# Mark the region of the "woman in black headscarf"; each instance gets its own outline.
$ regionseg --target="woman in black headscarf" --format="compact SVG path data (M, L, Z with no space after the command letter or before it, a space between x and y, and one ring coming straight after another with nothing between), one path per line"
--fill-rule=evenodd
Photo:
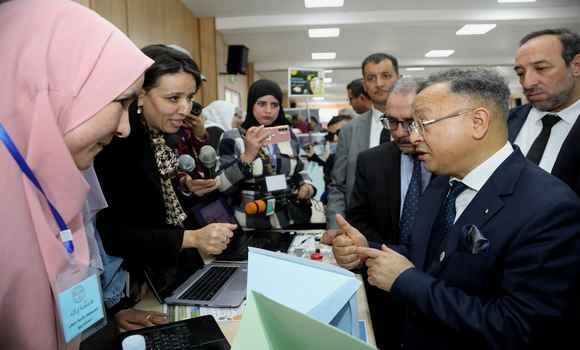
M229 195L238 221L243 227L260 228L283 228L293 224L301 224L309 222L311 213L310 200L315 193L315 189L304 170L303 164L298 157L299 145L296 137L292 132L281 105L283 97L281 89L275 82L268 80L258 80L249 89L247 116L241 128L231 130L225 133L219 148L221 171L219 175L219 190ZM267 128L285 125L290 136L288 140L273 144L268 143L271 130Z

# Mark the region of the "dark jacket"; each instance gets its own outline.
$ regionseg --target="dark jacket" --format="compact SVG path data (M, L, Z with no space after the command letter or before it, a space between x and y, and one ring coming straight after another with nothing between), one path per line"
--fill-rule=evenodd
M401 170L401 153L396 144L390 142L361 152L358 156L355 177L355 182L346 215L349 223L361 231L369 241L382 242L386 244L398 244L400 236L399 223L400 216Z
M361 152L358 156L353 190L346 213L348 222L360 231L370 241L388 244L400 244L400 230L399 226L400 210L401 177L400 175L401 153L396 144L389 142ZM401 304L394 300L389 293L369 284L366 277L366 269L362 270L368 302L377 345L381 349L393 349L399 347L403 310Z
M175 264L182 254L191 254L197 265L201 263L199 255L195 249L181 249L185 229L165 224L165 209L160 176L154 158L153 150L144 126L137 115L130 117L131 132L129 137L123 139L117 138L95 158L95 167L99 180L108 203L108 207L97 214L97 227L101 235L105 249L109 254L122 257L126 266L129 271L141 270L146 266L162 268ZM195 224L186 220L186 227L194 228Z
M580 199L563 183L526 160L517 148L491 176L456 222L436 254L437 261L429 265L426 258L431 232L441 204L448 191L448 177L440 177L432 181L422 198L417 219L413 230L411 246L406 255L416 267L404 272L396 279L391 291L392 296L409 307L403 335L404 349L578 349L578 342L571 329L578 325L571 322L577 297L580 272ZM489 242L489 246L473 254L466 232L469 225L475 225ZM564 346L571 339L574 343Z
M565 140L561 148L551 173L567 184L580 196L580 116L576 121ZM514 142L522 127L532 107L529 103L515 108L510 111L508 119L509 135L509 141Z

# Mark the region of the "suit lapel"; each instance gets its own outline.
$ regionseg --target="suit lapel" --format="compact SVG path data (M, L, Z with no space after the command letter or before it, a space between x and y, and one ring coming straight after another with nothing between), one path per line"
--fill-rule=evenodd
M579 116L566 138L561 148L553 168L551 173L570 185L574 183L580 169L579 165L580 159L580 116Z
M449 257L456 252L463 237L462 231L464 226L469 225L474 225L483 231L486 223L500 210L503 208L503 201L496 191L489 189L484 191L483 188L476 196L462 214L444 240L443 245L438 256L443 256L443 260L440 260L439 263L435 262L431 265L428 272L435 275L445 267Z
M438 263L433 263L429 271L431 274L435 275L441 271L445 266L449 257L456 252L463 237L462 231L464 226L469 225L474 225L483 232L485 232L485 226L489 220L495 216L504 207L504 200L501 198L512 194L526 161L521 152L516 148L514 152L500 165L476 195L458 219L445 239L441 251L444 252L444 259Z
M372 108L366 115L366 123L361 123L361 129L359 141L359 152L370 148L370 136L372 120Z
M526 105L521 107L515 110L510 116L508 123L508 138L511 143L515 142L515 140L523 125L532 107L529 103Z
M401 155L399 149L393 144L389 144L388 151L388 157L385 164L387 165L391 165L385 174L387 174L387 179L386 177L388 192L392 195L388 196L390 203L389 207L391 211L386 215L390 215L394 227L399 227L400 214L401 198L400 194L401 192Z
M448 190L448 177L441 177L431 182L431 183L421 198L419 204L419 208L416 220L412 232L412 241L410 254L411 260L417 268L424 270L425 261L432 228L440 208L442 201Z

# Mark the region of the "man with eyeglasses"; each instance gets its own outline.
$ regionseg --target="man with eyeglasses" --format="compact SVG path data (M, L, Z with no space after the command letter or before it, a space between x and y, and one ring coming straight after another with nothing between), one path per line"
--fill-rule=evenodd
M359 153L389 140L388 130L384 129L380 119L384 113L388 96L392 86L399 77L397 59L390 55L383 53L370 54L363 62L362 69L364 90L369 96L374 105L372 109L356 118L341 130L335 158L335 163L331 175L332 180L329 186L328 203L326 210L327 228L327 236L332 237L337 233L338 227L335 220L335 214L343 214L348 207L355 180L355 174L357 158Z
M395 83L388 97L385 113L382 119L384 126L390 130L392 141L362 152L358 156L355 182L349 207L346 212L347 218L351 225L359 230L369 241L382 242L386 244L399 244L401 239L409 240L413 222L417 214L419 197L430 181L430 174L415 155L415 146L410 142L409 126L412 121L412 107L418 86L417 80L410 78L401 78ZM366 284L365 287L378 348L387 349L399 346L400 327L402 320L402 308L383 290ZM345 250L349 250L355 244L345 235L339 235L332 243L335 256L340 256ZM358 260L350 264L342 264L343 268L352 268L359 267ZM390 329L385 333L383 329Z
M389 292L394 299L405 305L407 309L402 338L403 349L578 349L578 342L571 331L574 303L579 291L580 261L580 200L568 186L525 159L520 150L508 143L507 112L510 92L504 80L495 72L487 70L455 70L435 74L420 88L414 104L411 138L419 157L430 171L437 175L422 196L409 244L388 247L370 242L356 229L339 216L337 220L343 230L357 246L352 252L359 264L366 263L369 283ZM347 255L335 257L343 262Z
M508 121L509 127L509 139L519 146L528 159L564 181L580 196L580 35L567 29L547 29L527 34L521 41L516 56L514 68L529 104L514 108L510 113Z

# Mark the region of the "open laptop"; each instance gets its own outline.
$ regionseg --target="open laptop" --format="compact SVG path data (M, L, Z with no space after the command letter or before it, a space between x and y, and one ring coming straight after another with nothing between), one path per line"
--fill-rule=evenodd
M127 332L121 334L118 348L121 349L121 344L124 338L134 335L142 335L145 339L147 350L152 349L165 349L163 350L178 349L215 350L229 350L230 346L227 340L218 325L213 316L207 315L186 320Z
M192 305L212 307L238 307L244 301L246 294L247 272L247 262L219 262L215 261L206 265L192 274L185 271L176 271L180 268L172 268L161 274L149 269L144 270L148 285L160 303L180 305Z
M232 211L225 201L223 197L215 197L211 200L197 205L193 208L193 214L197 222L202 226L214 223L230 223L238 225L228 246L220 255L216 256L216 260L221 261L244 261L248 259L248 247L258 248L273 251L287 252L291 244L294 237L294 233L281 231L247 230L243 230L237 221Z
M248 246L275 251L287 252L292 242L294 235L285 232L267 231L251 231L245 232L238 223L233 214L222 197L217 196L195 206L192 211L198 223L202 226L217 222L234 224L238 225L227 249L221 254L217 256L215 261L204 266L192 275L187 268L183 268L186 262L174 268L158 273L150 269L145 269L145 276L149 285L157 299L162 303L182 305L195 305L211 307L238 307L246 297L247 267Z

